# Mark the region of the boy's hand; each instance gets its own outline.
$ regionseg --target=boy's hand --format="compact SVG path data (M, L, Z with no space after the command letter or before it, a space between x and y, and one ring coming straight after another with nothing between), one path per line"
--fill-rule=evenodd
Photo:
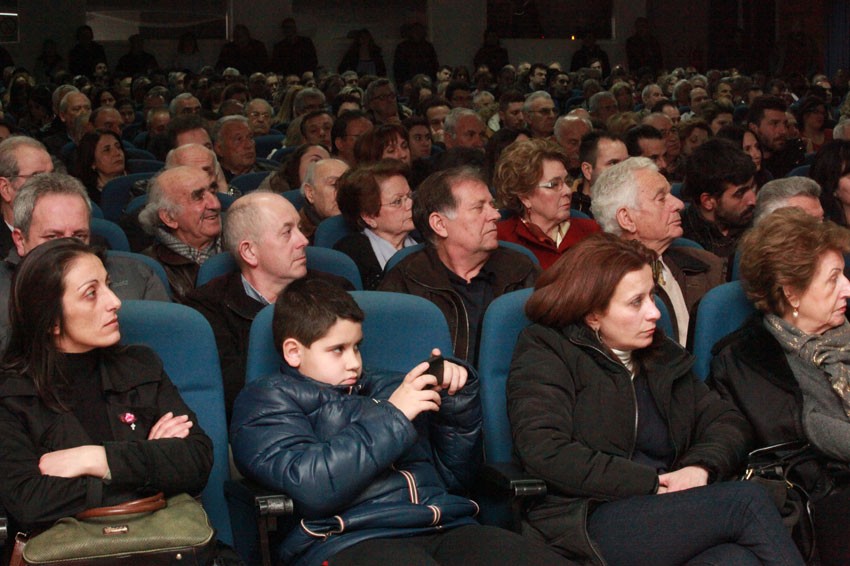
M466 368L445 360L443 366L443 379L442 384L436 389L447 389L449 395L453 395L464 387L468 377L468 373ZM441 355L440 350L436 348L432 350L432 355L437 356Z
M438 411L441 401L439 392L433 389L437 382L436 377L425 373L428 368L428 362L423 362L418 365L406 375L400 386L393 392L388 401L399 409L412 422L422 411Z

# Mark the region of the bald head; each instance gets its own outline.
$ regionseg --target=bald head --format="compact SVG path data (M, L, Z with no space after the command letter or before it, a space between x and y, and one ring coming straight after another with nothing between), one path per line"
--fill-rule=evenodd
M237 199L228 212L224 235L226 248L233 255L246 279L269 301L273 302L281 291L291 282L305 276L307 271L305 249L308 241L298 228L299 216L293 205L286 199L278 194L267 192L254 192Z

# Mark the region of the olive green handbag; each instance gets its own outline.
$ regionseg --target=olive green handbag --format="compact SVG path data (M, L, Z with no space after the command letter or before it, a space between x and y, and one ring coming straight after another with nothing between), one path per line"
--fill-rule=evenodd
M36 566L111 565L147 565L170 564L205 566L213 557L215 549L215 533L202 506L188 494L180 494L167 499L160 493L154 496L116 506L88 510L74 517L61 518L52 527L28 540L22 551L24 564Z

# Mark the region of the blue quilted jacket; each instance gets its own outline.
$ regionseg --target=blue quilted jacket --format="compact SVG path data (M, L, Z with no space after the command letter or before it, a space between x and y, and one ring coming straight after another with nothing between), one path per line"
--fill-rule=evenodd
M267 487L286 493L293 498L300 521L282 543L281 558L285 564L309 565L318 564L343 549L367 539L423 534L476 522L477 503L459 495L470 486L481 460L481 414L477 378L472 370L466 386L453 397L443 393L440 412L422 414L411 423L400 410L386 401L404 378L403 374L382 372L365 373L354 387L335 387L316 382L284 364L280 373L249 384L236 399L231 428L231 442L237 466L247 477Z

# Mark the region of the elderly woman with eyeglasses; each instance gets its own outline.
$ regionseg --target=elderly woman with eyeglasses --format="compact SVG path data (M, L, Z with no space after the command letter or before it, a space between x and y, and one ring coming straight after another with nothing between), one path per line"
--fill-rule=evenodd
M531 250L539 260L542 268L546 269L568 249L592 233L599 232L600 228L595 221L581 218L571 218L571 188L567 174L568 157L561 147L550 141L542 139L532 139L523 141L516 141L505 149L498 162L493 180L500 205L512 212L513 216L497 224L498 239L519 244Z
M364 289L373 291L383 279L385 263L399 250L417 243L409 234L414 228L412 217L412 192L407 179L408 170L406 165L395 159L385 159L371 165L361 166L346 172L337 180L337 202L341 213L350 227L356 232L340 240L334 247L350 256L357 265L361 275Z

